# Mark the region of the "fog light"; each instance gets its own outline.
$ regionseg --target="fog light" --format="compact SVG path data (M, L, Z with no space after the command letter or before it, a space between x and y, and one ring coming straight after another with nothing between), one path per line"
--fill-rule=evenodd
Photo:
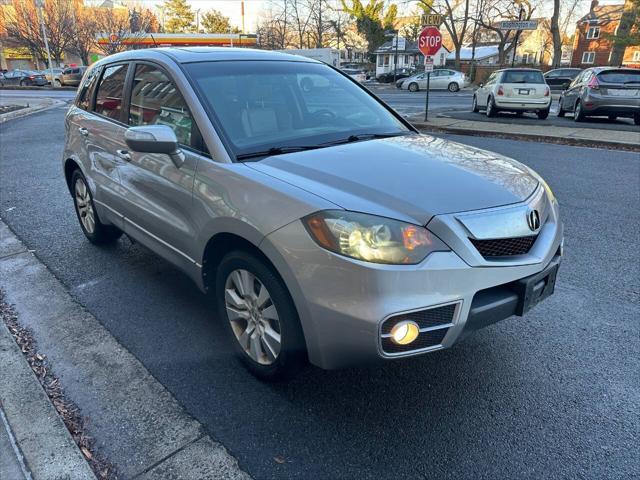
M391 338L393 342L399 345L406 345L411 343L416 340L419 334L419 326L415 322L411 321L401 321L394 326L391 331Z

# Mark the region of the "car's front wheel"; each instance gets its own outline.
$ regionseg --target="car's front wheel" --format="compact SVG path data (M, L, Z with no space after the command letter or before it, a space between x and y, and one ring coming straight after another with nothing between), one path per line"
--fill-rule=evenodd
M472 101L472 111L473 113L477 113L479 112L479 108L477 103L477 99L476 95L474 95Z
M295 306L284 283L269 265L257 256L243 251L234 251L225 256L218 267L216 277L216 297L220 319L222 318L236 354L251 373L261 379L271 381L289 377L306 364L307 359L304 338Z
M458 92L460 89L459 85L455 82L451 82L448 86L448 90L451 92Z
M413 82L409 84L408 89L409 91L413 92L417 92L419 89L419 87L417 83Z
M565 116L566 111L563 108L563 100L560 96L558 109L557 116L561 118Z
M574 121L576 122L580 122L584 121L586 117L585 117L582 105L580 101L578 101L575 106L574 111Z
M80 170L76 169L73 174L71 183L75 209L82 231L92 244L104 244L114 242L122 235L122 231L113 226L103 224L100 220L96 212L91 192L84 176Z

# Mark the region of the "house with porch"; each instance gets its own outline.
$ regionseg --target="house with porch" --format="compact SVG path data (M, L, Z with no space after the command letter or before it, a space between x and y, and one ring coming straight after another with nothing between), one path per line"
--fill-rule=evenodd
M376 57L376 77L393 71L395 66L398 69L406 68L419 70L424 68L424 57L420 51L417 42L400 37L398 40L397 59L397 66L396 63L396 49L395 38L381 45L374 53ZM449 50L443 45L434 57L434 67L445 66L447 57Z

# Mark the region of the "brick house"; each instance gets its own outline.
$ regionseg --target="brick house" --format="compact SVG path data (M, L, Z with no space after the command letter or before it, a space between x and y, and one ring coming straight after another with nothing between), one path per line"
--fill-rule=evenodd
M624 4L599 5L598 0L593 0L588 14L578 20L574 37L573 52L571 64L572 67L584 68L609 65L613 43L609 37L616 34L624 9ZM623 65L640 67L640 47L627 47L624 57Z

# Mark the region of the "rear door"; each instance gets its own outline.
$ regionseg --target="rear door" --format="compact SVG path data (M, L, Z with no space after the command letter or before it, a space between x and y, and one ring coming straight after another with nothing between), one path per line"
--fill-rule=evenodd
M501 82L504 92L504 97L512 99L519 100L525 103L529 100L538 100L542 99L547 91L548 87L541 72L536 70L508 70L503 73Z
M139 239L166 258L180 264L192 264L198 253L192 251L196 228L193 217L192 192L198 160L208 155L197 126L182 95L167 72L159 66L148 62L137 62L134 67L132 79L129 88L129 107L126 118L128 126L167 125L174 130L185 157L184 163L177 167L168 155L128 151L131 160L119 167L122 184L122 210L125 217L125 231L132 236Z
M580 98L583 87L587 80L592 74L592 70L585 70L578 75L564 92L562 98L562 108L567 111L572 112L578 99Z

